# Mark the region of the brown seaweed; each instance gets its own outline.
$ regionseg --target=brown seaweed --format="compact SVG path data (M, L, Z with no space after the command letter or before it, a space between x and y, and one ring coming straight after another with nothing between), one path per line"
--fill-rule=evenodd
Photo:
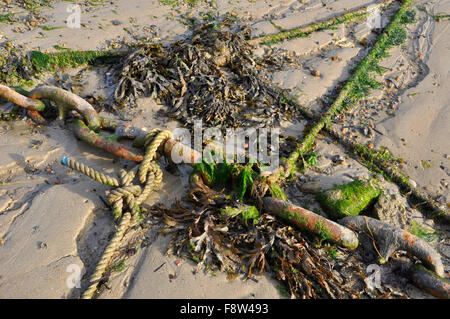
M288 91L272 87L267 80L266 67L281 62L281 58L272 57L255 61L252 56L252 47L246 40L249 35L249 28L241 28L236 32L215 29L213 24L204 24L194 30L192 37L166 45L150 43L145 44L130 54L124 62L118 85L115 91L115 101L124 106L136 106L136 98L143 96L153 96L168 107L168 114L184 123L191 124L200 119L209 126L214 125L233 127L242 126L262 126L271 125L294 113L294 109L283 99ZM295 59L287 57L285 63L298 63Z
M228 203L214 204L204 204L197 202L190 208L185 207L178 202L175 208L168 208L160 204L153 206L149 211L150 216L158 221L163 227L160 232L166 234L172 234L172 240L169 245L168 253L190 258L198 263L198 269L211 270L218 269L228 273L230 279L243 274L246 279L256 280L254 274L261 274L264 270L268 271L278 280L284 283L291 297L304 298L350 298L355 296L360 290L349 289L341 276L332 267L326 256L313 244L311 240L290 226L285 225L276 218L262 211L259 217L252 222L242 222L242 216L234 214L224 214L223 206L230 205L242 205L229 199ZM344 262L349 266L358 268L360 273L365 273L360 265Z

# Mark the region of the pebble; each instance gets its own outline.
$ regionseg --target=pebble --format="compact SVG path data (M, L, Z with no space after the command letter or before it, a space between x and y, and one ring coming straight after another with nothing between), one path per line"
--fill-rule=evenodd
M339 154L332 157L332 159L333 163L337 164L341 164L345 163L345 157Z
M319 70L312 69L311 72L311 74L315 77L320 77L321 74Z
M324 156L319 156L318 159L316 166L317 168L322 169L323 169L331 165L331 160L327 158Z
M300 191L310 194L315 194L319 193L322 189L322 185L317 182L311 181L303 184L299 187Z

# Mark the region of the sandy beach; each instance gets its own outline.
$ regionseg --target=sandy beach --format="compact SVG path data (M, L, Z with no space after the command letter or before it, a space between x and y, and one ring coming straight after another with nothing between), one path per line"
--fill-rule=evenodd
M133 163L107 153L80 140L60 120L41 125L33 124L22 110L13 121L2 116L15 109L14 104L0 99L0 255L0 299L21 298L78 299L88 287L90 278L117 227L106 199L110 186L101 184L61 164L61 158L68 157L116 177L120 168L132 169ZM382 85L360 100L358 105L336 117L330 126L349 139L374 150L387 149L399 162L398 167L410 177L410 182L433 199L434 203L448 213L450 200L450 104L449 19L435 17L450 12L450 0L416 0L410 8L416 13L416 22L406 25L407 41L389 51L390 55L380 62L386 72L376 76ZM167 44L183 40L192 34L187 18L201 19L208 15L216 19L228 15L241 24L249 26L253 38L311 25L356 9L383 2L370 0L265 0L165 1L151 0L73 1L81 11L80 28L68 28L67 23L69 2L56 0L32 10L23 5L24 1L0 1L0 48L12 45L22 51L63 52L64 48L74 50L114 50L124 53L138 40ZM230 276L227 272L216 269L197 270L196 262L166 253L172 235L160 235L151 218L137 230L128 231L123 239L121 248L128 256L109 275L97 292L97 298L168 299L205 298L232 299L291 298L284 285L267 270L261 274ZM292 63L268 70L269 83L275 87L288 90L298 104L317 115L325 112L337 90L352 74L352 70L369 52L381 30L372 30L366 18L269 45L256 44L252 52L253 60L262 59L273 50L281 50L292 57ZM296 174L282 186L288 201L331 219L315 199L318 192L360 178L368 178L374 173L329 134L322 131L313 145L318 158L316 165ZM342 273L353 289L361 291L364 298L375 298L379 295L403 298L436 298L417 287L406 277L398 276L401 261L413 257L406 253L396 252L385 264L379 264L384 291L368 293L363 276L352 285L349 256L356 256L355 264L363 269L376 262L377 255L370 240L360 239L361 244L354 255L342 248L332 262L334 271ZM111 65L70 67L33 77L34 86L53 85L67 89L89 101L110 101L118 81ZM395 199L405 208L392 213L391 224L404 229L419 224L434 235L428 242L442 260L445 278L450 279L450 229L448 225L423 214L414 203L409 202L399 186L375 172L385 195ZM136 100L137 106L127 111L113 106L101 108L99 115L148 130L158 127L172 131L185 125L166 114L167 107L149 95ZM171 208L178 200L185 200L190 188L189 178L192 168L185 164L176 169L160 159L163 176L162 184L142 204L146 210L159 203ZM279 121L282 142L302 138L314 122L301 115ZM384 28L399 4L395 4L381 14ZM317 254L325 257L331 246L317 244Z

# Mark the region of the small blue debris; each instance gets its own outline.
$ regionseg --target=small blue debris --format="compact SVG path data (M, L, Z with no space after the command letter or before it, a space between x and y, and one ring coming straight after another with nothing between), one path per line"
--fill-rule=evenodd
M70 159L68 157L64 157L61 159L61 163L64 165L67 165L67 161Z

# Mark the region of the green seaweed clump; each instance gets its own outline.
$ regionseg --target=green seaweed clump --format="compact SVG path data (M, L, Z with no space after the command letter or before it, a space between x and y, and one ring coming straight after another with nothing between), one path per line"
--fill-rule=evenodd
M404 12L400 19L400 23L405 24L409 24L417 22L416 15L416 11L414 10L408 10Z
M314 226L314 227L318 234L321 240L332 241L333 239L327 227L320 221L318 221Z
M242 167L237 177L237 181L234 183L237 184L237 190L239 199L242 201L247 191L251 189L253 185L254 181L254 177L256 176L256 172L252 169L252 164Z
M324 208L337 218L340 218L352 215L357 215L371 203L375 199L381 194L382 191L372 186L370 182L365 182L358 179L346 184L336 186L317 195L318 200Z
M225 162L221 163L210 162L203 160L202 162L195 165L194 167L193 174L200 173L205 183L209 186L224 185L231 178L231 174L233 166Z
M255 163L251 162L245 165L231 164L225 161L218 163L213 159L216 154L214 150L211 150L202 161L194 166L193 174L199 174L207 186L211 187L218 186L231 185L233 189L237 194L238 199L242 201L247 193L252 189L255 180L259 173L254 169ZM274 192L279 193L275 186ZM280 188L282 195L284 195L281 190Z
M254 206L243 205L239 207L227 207L223 209L221 209L221 216L226 219L228 218L232 218L238 216L241 218L243 224L247 226L250 221L254 224L257 224L259 220L259 216L260 216L258 209Z
M270 183L269 185L269 189L272 196L272 197L281 199L286 201L287 200L287 196L286 195L278 184L274 183Z

